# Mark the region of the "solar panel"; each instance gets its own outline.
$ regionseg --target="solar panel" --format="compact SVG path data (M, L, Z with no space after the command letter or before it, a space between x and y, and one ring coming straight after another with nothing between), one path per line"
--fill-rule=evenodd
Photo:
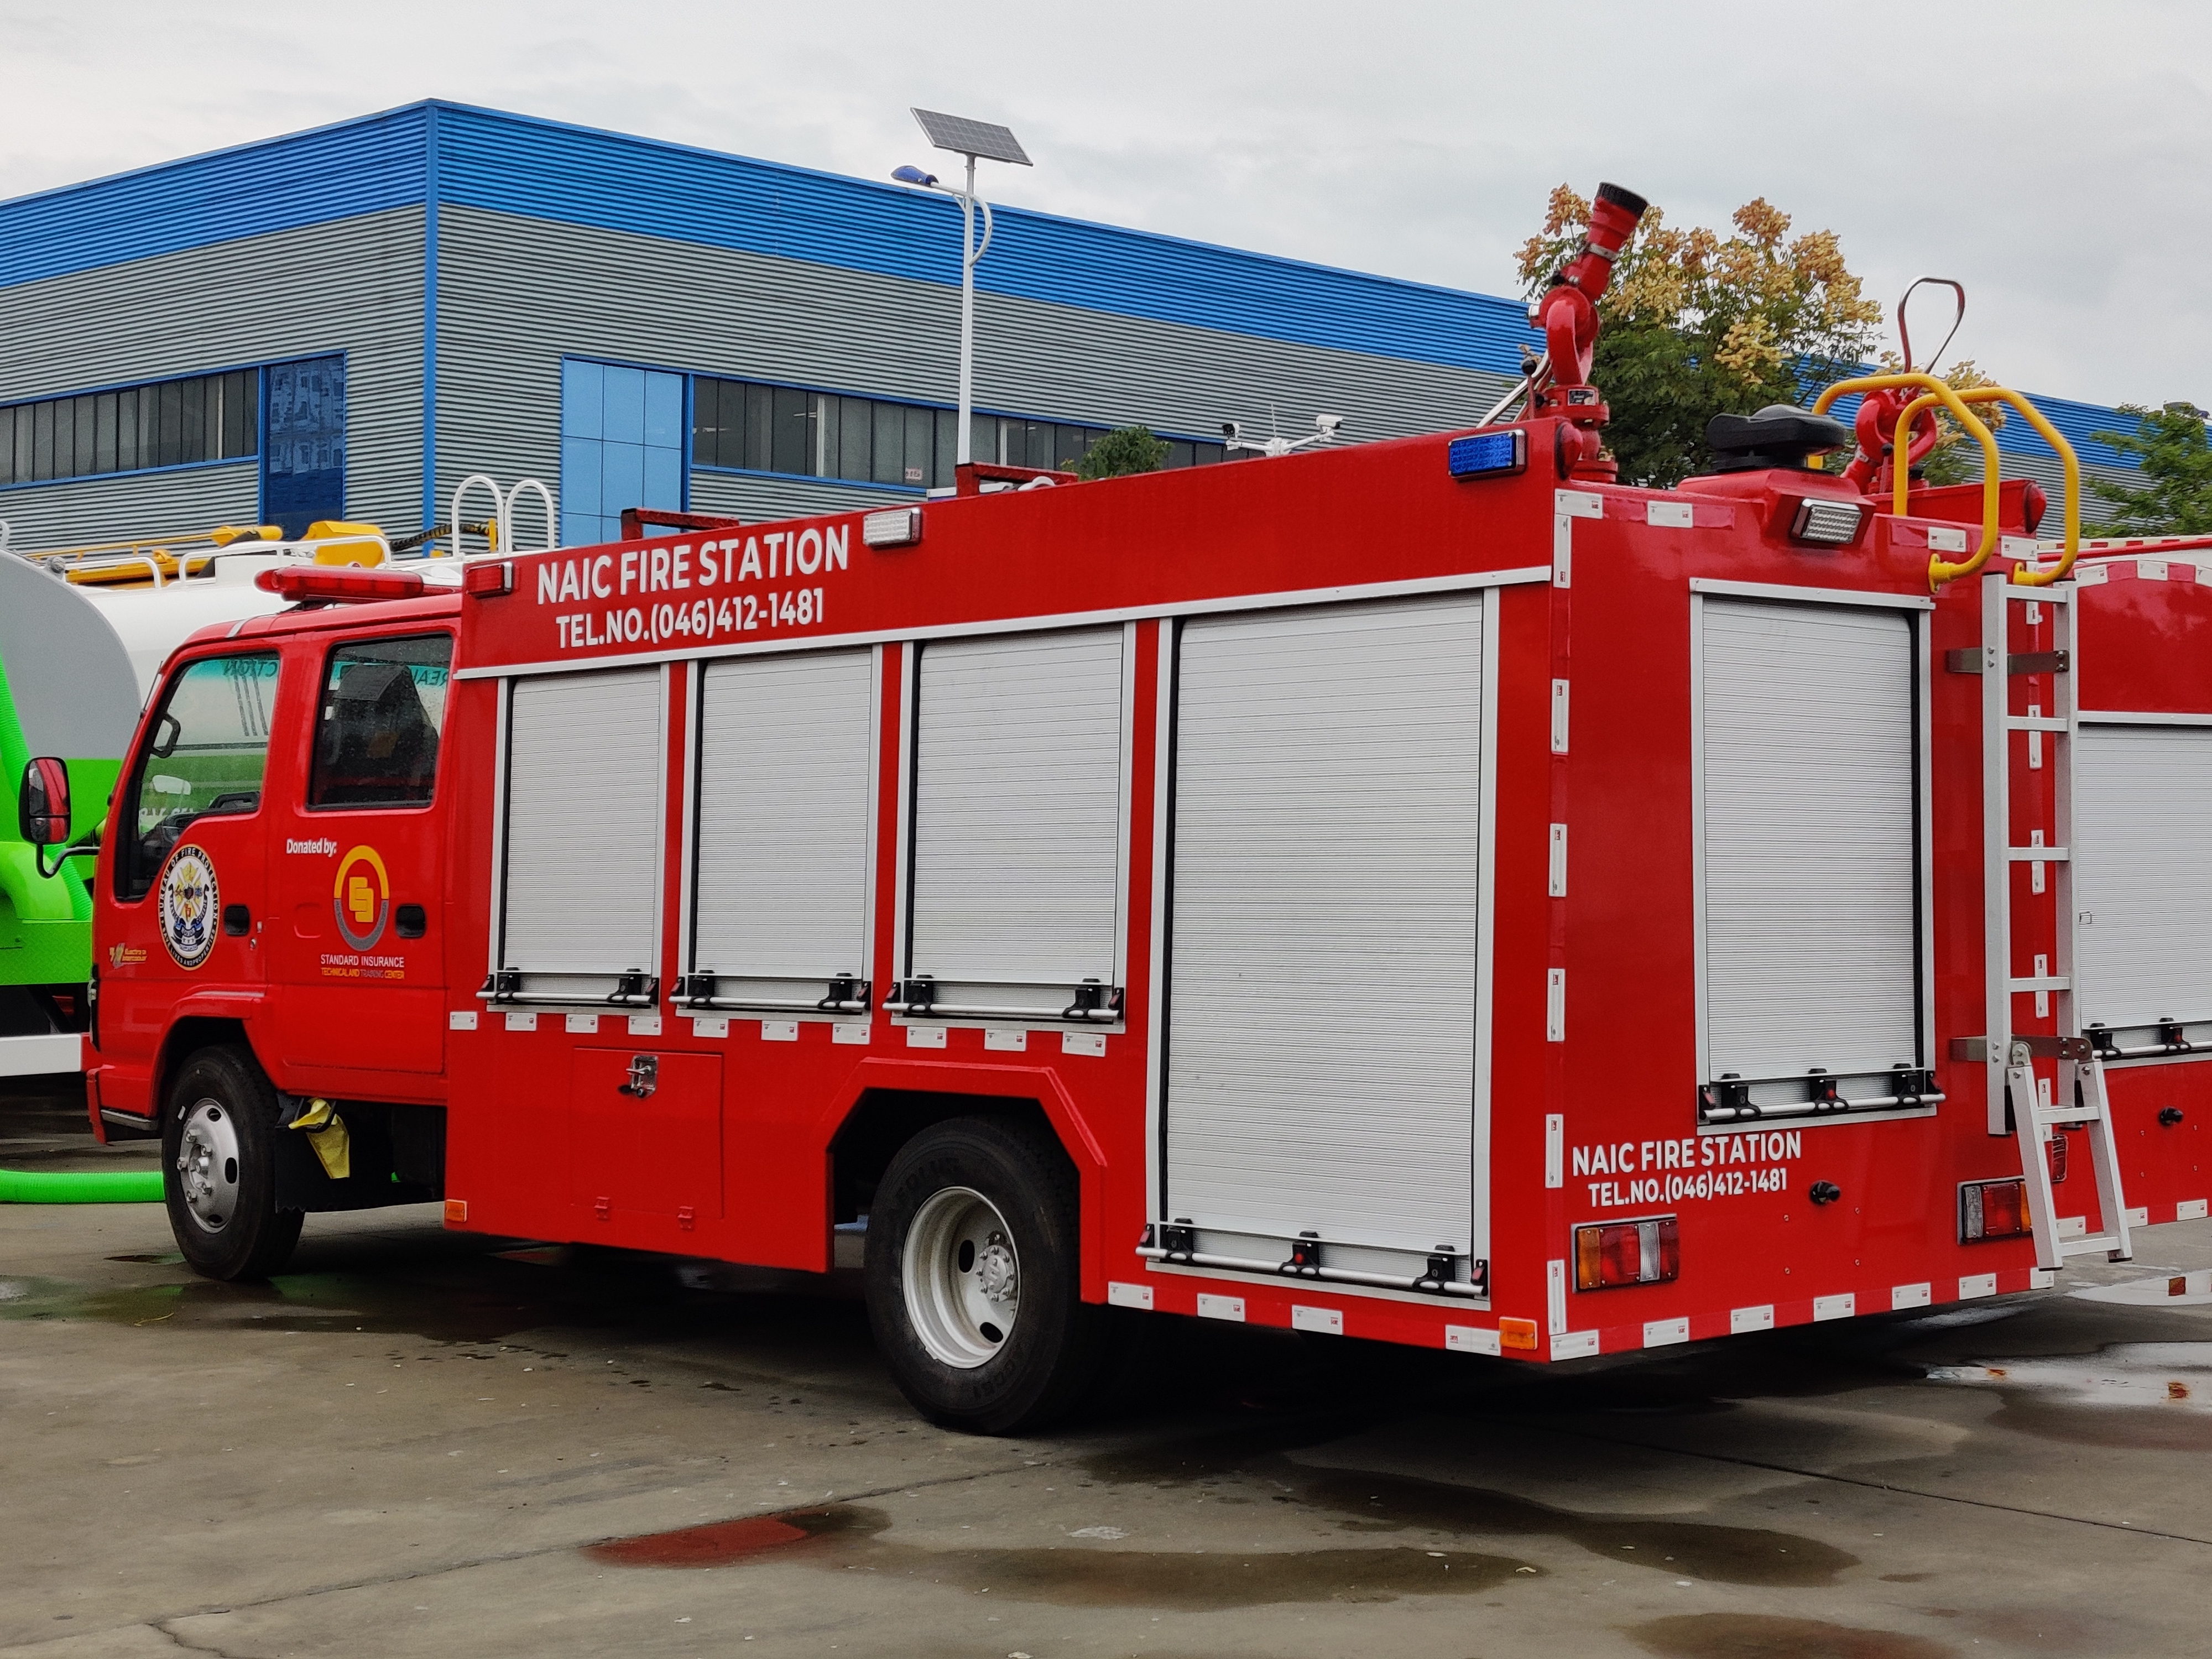
M1033 165L1010 129L1006 126L915 108L912 112L931 144L938 149L990 160L1026 166Z

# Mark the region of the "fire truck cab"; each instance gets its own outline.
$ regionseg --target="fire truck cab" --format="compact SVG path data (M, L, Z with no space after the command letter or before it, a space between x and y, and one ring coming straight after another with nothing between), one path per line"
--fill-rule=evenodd
M104 1131L161 1134L176 1234L195 1267L226 1278L272 1271L309 1211L439 1196L448 1226L819 1271L859 1236L878 1340L902 1389L934 1419L992 1432L1044 1422L1090 1386L1115 1319L1167 1312L1546 1362L2027 1290L2082 1251L2126 1255L2137 1170L2170 1216L2204 1213L2191 1019L2212 1020L2197 946L2209 893L2162 919L2126 846L2076 786L2085 650L2135 659L2106 683L2154 734L2212 731L2209 690L2155 665L2204 619L2196 588L2152 629L2076 628L2072 540L2039 549L2023 491L1913 492L1874 443L1840 476L1807 465L1854 437L1819 410L1850 390L1917 444L1935 400L1986 438L1968 406L1923 375L1875 377L1714 430L1723 470L1666 492L1612 483L1582 313L1634 218L1614 193L1545 311L1549 351L1517 416L1455 433L1170 474L1000 490L972 468L952 500L468 562L457 592L377 570L293 575L294 610L198 635L169 663L130 755L98 878L95 1115ZM2080 1008L2077 880L2172 945L2153 977L2110 999L2128 1033L2093 1036ZM2107 1101L2106 1063L2142 1071Z

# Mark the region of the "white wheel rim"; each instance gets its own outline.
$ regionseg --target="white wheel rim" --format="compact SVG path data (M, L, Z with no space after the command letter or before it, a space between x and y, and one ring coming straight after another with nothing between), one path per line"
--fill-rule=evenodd
M223 1232L235 1215L239 1192L239 1141L229 1109L220 1101L203 1099L190 1109L184 1126L175 1165L186 1210L200 1230L211 1235Z
M908 1231L902 1267L903 1295L910 1324L927 1351L941 1363L963 1370L981 1367L1002 1352L1011 1339L1018 1314L1020 1267L1010 1231L998 1209L978 1192L955 1187L935 1193L921 1206Z

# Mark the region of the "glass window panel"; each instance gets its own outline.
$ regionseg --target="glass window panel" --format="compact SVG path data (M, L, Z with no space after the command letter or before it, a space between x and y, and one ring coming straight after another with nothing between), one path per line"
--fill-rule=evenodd
M179 383L167 382L154 389L156 409L154 465L165 466L177 464L180 457L182 394Z
M1033 468L1051 468L1054 465L1054 428L1048 422L1025 422L1025 441L1028 459L1022 464Z
M944 488L955 483L958 416L957 411L942 410L935 412L934 458L929 483L933 488ZM971 443L975 441L975 425L971 420Z
M53 432L52 459L44 476L50 478L67 478L74 471L74 419L71 404L64 398L46 405L52 411Z
M803 474L809 471L812 457L811 398L793 388L773 388L772 398L773 429L770 468L780 473Z
M0 408L0 484L15 482L14 436L16 412L15 408Z
M864 481L870 477L872 451L872 410L867 399L844 397L840 399L840 440L837 477Z
M117 394L110 392L98 395L94 400L94 431L93 471L100 473L112 473L117 470L116 450L116 423Z
M602 365L573 361L562 362L562 434L565 437L598 438L602 435L604 371Z
M33 463L30 477L42 481L54 477L54 405L48 401L32 406Z
M901 483L917 489L927 485L934 446L934 410L909 407L902 410L904 422L904 453Z
M901 482L903 465L903 413L898 405L879 402L872 407L873 450L871 479L873 483L890 484Z
M756 471L769 471L772 465L775 422L775 403L772 388L762 386L746 386L744 466Z
M226 392L225 408L226 425L224 453L228 456L249 456L258 453L258 374L253 370L238 371L230 377L233 387Z
M635 444L643 443L646 422L646 373L641 369L605 365L603 369L602 436L610 441Z
M439 635L350 643L331 651L318 726L307 803L310 807L428 805L432 800L453 647L451 635Z
M179 462L195 462L209 459L210 451L207 441L207 379L195 378L179 383L180 422Z
M1095 434L1091 428L1064 425L1058 428L1055 466L1062 470L1073 470L1087 452Z
M1185 468L1193 465L1193 444L1183 441L1170 441L1168 447L1168 454L1164 465L1169 469Z
M840 400L833 397L816 393L811 399L813 447L810 470L816 477L836 477L837 428Z
M641 441L648 446L674 450L680 448L683 416L683 376L650 371L644 375Z
M749 390L743 382L725 380L720 383L720 465L733 468L745 466L749 414Z
M140 454L139 419L142 395L140 388L131 388L118 392L117 465L119 471L134 471L143 464Z
M1224 451L1222 446L1210 443L1194 444L1194 462L1198 465L1209 465L1218 463L1224 459Z
M702 377L695 380L693 390L692 454L695 464L714 465L720 465L720 380Z
M74 428L70 475L85 476L94 472L96 427L96 398L89 394L70 400L69 415Z

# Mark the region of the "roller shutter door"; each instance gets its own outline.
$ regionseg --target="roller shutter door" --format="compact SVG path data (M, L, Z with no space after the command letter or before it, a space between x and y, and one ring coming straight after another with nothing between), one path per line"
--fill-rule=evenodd
M2212 726L2085 726L2079 732L2075 783L2076 940L2082 1019L2118 1027L2212 1018L2212 856L2207 856L2212 817Z
M1710 1073L1754 1079L1802 1075L1817 1066L1846 1077L1919 1064L1915 632L1907 616L1832 605L1793 605L1704 597L1700 662L1706 1021Z
M1171 958L1166 1101L1166 1215L1205 1229L1285 1238L1310 1230L1328 1242L1413 1252L1469 1248L1472 1217L1482 709L1482 601L1480 596L1288 611L1187 623L1180 641L1176 733Z
M1115 967L1122 759L1123 632L1113 629L927 644L920 653L915 759L910 972L935 978L955 1003L1022 1008L1055 1016L1085 979L1111 984Z
M860 650L741 659L708 665L703 673L697 802L694 971L717 976L717 1000L799 1002L810 1006L825 994L827 981L866 974L871 781L874 757L872 653Z
M526 975L526 990L559 989L605 997L622 973L658 973L658 876L661 847L662 752L662 671L650 668L557 675L519 680L514 687L509 720L502 967ZM561 977L550 987L528 981L544 975Z

